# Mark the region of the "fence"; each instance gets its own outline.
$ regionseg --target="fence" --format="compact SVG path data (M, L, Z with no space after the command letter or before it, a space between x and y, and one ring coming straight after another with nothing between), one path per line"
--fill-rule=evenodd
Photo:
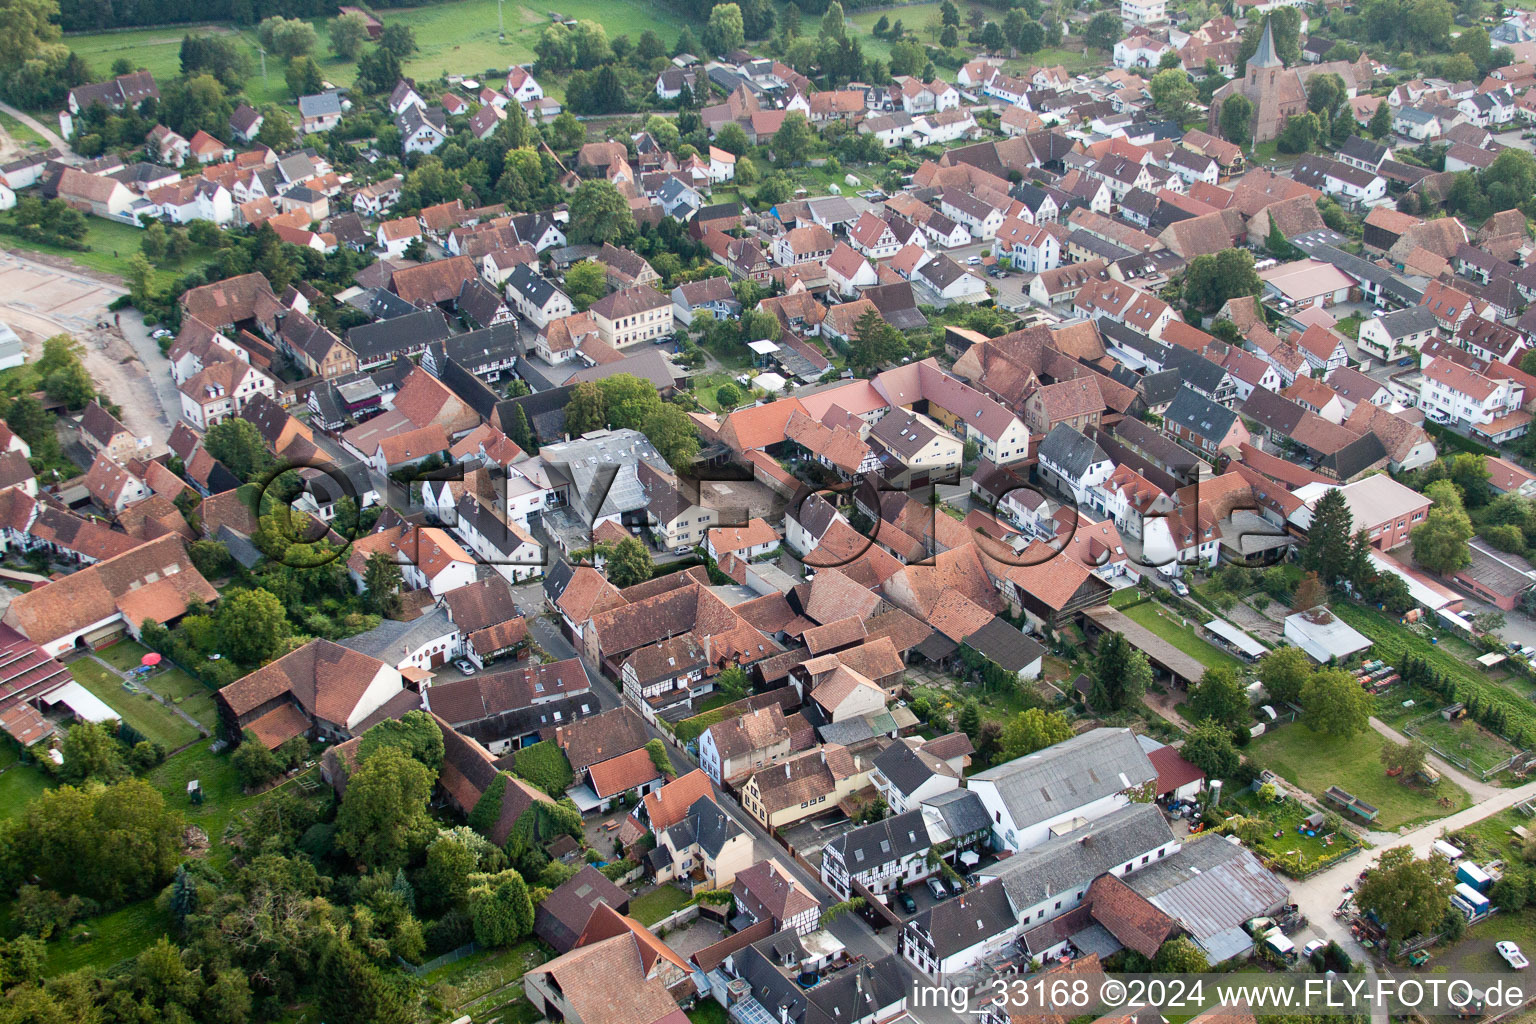
M1404 725L1402 733L1421 743L1436 756L1468 773L1476 775L1484 782L1506 770L1518 760L1527 755L1528 751L1520 750L1486 769L1461 755L1446 751L1422 735L1421 723L1440 716L1441 711L1435 710ZM1474 724L1513 746L1519 746L1481 722L1473 720Z
M398 956L396 958L401 968L417 977L423 977L434 970L455 962L477 952L479 948L476 942L472 941L467 944L424 963L420 965L413 965Z
M649 927L653 934L679 927L692 921L700 916L700 905L696 903L687 906L662 919L652 923Z

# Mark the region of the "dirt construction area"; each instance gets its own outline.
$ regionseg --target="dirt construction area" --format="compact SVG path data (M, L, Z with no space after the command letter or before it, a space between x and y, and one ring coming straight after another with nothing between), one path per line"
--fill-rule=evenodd
M83 362L100 389L122 407L124 424L138 436L163 440L169 430L146 369L132 348L116 329L102 329L97 324L114 322L114 315L106 306L125 292L120 286L96 279L77 269L60 269L10 253L0 253L0 319L10 325L24 341L29 361L40 355L43 340L58 333L69 333L81 344Z

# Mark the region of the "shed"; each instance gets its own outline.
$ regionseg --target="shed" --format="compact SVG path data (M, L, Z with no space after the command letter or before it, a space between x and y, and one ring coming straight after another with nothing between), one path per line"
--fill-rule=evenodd
M1371 640L1348 625L1325 607L1319 606L1289 615L1284 619L1284 634L1287 640L1304 650L1315 661L1326 664L1331 660L1343 661L1351 655L1367 649L1371 646Z
M1216 617L1205 624L1205 629L1249 660L1256 660L1268 651L1261 643L1239 627Z

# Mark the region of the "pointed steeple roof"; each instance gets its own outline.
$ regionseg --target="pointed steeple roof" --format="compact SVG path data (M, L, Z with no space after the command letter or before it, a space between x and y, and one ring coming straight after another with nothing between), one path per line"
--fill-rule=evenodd
M1272 36L1272 18L1266 17L1264 28L1257 50L1247 62L1247 66L1263 68L1282 67L1283 63L1277 55Z

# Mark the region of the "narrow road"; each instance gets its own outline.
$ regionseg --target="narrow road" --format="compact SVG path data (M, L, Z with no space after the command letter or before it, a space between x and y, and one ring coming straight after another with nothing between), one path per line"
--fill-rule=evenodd
M1432 754L1427 757L1428 762L1445 777L1465 789L1473 798L1475 803L1481 803L1507 790L1494 786L1472 777ZM1368 720L1373 729L1386 739L1398 744L1410 742L1409 738L1393 729L1373 716Z
M1343 889L1352 883L1359 873L1374 862L1375 856L1363 855L1342 862L1304 881L1292 883L1291 896L1309 920L1307 930L1324 939L1336 939L1355 959L1367 959L1367 953L1352 938L1347 927L1331 915L1343 898ZM1467 809L1390 840L1389 846L1409 846L1418 857L1425 856L1444 832L1460 829L1536 796L1536 781L1514 789L1500 789Z
M118 331L131 347L148 374L159 409L159 423L163 430L157 435L151 435L154 443L151 450L158 450L168 439L169 433L181 415L180 393L172 377L170 360L161 352L158 341L151 336L151 330L144 322L143 316L137 309L125 309L120 315Z
M5 102L0 102L0 110L21 122L43 137L49 145L55 147L65 156L73 155L71 149L58 133L30 115Z

